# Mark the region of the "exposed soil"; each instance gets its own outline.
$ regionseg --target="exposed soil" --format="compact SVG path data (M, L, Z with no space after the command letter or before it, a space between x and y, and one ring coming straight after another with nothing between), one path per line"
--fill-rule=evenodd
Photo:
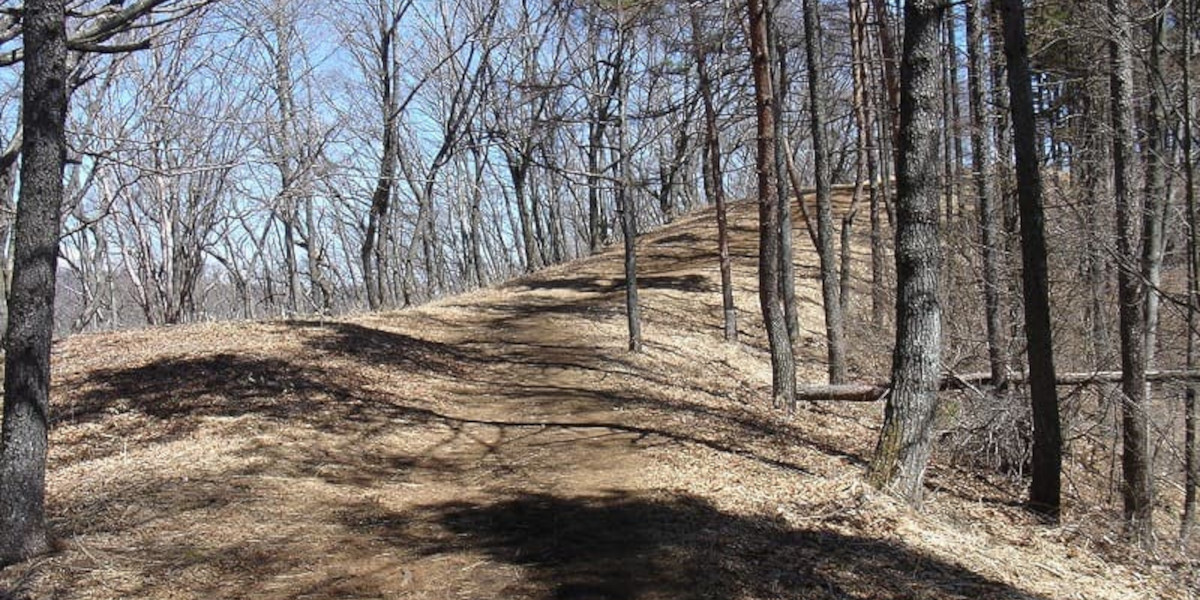
M769 406L769 374L755 292L754 206L734 206L737 296L743 345L723 343L713 215L703 211L639 240L646 352L626 353L619 249L503 285L406 311L327 321L214 324L75 337L56 346L49 504L61 552L0 572L0 598L501 598L573 600L687 598L1192 598L1196 571L1123 564L1079 540L1077 514L1060 527L1041 527L1016 506L1021 490L935 464L928 509L916 514L862 485L861 470L875 440L881 405L805 405L793 418ZM800 378L819 383L824 373L823 329L814 253L797 229L803 350ZM878 343L856 368L870 372L883 364ZM857 326L856 339L887 337Z

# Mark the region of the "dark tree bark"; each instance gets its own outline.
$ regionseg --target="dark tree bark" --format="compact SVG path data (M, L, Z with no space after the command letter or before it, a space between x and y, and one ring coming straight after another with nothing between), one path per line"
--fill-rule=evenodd
M704 181L706 195L715 206L718 234L718 252L719 256L723 313L724 340L735 343L738 339L737 324L737 314L732 291L732 265L730 256L727 217L721 162L721 151L717 117L713 100L712 79L707 66L708 48L704 45L700 31L701 25L698 7L692 7L691 16L694 50L697 63L698 87L703 105L705 126Z
M817 238L827 341L829 382L836 385L845 381L846 366L843 317L839 295L839 284L832 205L829 157L829 145L825 134L827 114L822 90L824 81L824 66L819 34L819 27L816 0L803 0L804 23L810 108L810 128L814 153L817 212Z
M892 491L915 506L922 501L923 481L931 446L932 423L935 415L941 366L941 308L939 279L942 257L939 237L938 136L940 104L938 92L939 75L940 25L947 7L940 0L907 0L904 13L904 47L901 65L901 82L897 212L895 242L897 277L896 319L897 328L892 370L893 391L885 408L885 419L868 475L874 485Z
M799 337L799 319L797 311L792 213L789 201L788 177L778 176L774 182L777 189L780 234L779 267L779 278L780 294L789 341L794 353ZM773 119L775 134L774 160L778 170L782 169L789 157L788 130L785 120L784 108L790 82L787 60L788 45L782 40L776 25L775 8L783 3L779 0L766 0L768 37L770 45L773 106Z
M11 564L51 550L45 519L45 468L47 448L51 345L64 161L66 149L65 126L67 103L67 58L64 0L30 0L24 6L23 25L25 60L23 79L22 114L24 141L20 174L21 182L15 229L14 265L10 299L5 362L3 420L0 447L0 565Z
M778 166L775 162L775 134L773 100L766 10L762 0L748 0L750 50L755 89L757 124L757 175L759 202L759 293L772 359L772 393L775 406L786 406L793 411L795 400L795 364L779 294L779 280L780 230L777 189L774 181L778 175Z
M520 150L504 146L504 152L513 189L520 227L520 234L525 262L524 269L525 273L532 273L542 266L536 243L534 229L527 196L527 184L530 161L528 154L531 149L526 144Z
M1191 36L1192 0L1184 0L1182 16L1179 20L1181 24L1182 102L1182 140L1184 163L1185 191L1188 232L1187 242L1188 281L1186 367L1190 370L1196 367L1196 330L1200 323L1197 304L1200 299L1200 266L1197 228L1200 224L1197 214L1195 186L1195 164L1194 160L1191 87ZM1188 385L1185 392L1185 497L1181 520L1180 539L1187 541L1195 528L1197 509L1197 484L1200 479L1200 458L1197 446L1198 431L1196 385Z
M1145 372L1146 364L1144 327L1146 288L1139 268L1127 264L1118 271L1119 325L1123 379L1121 388L1125 397L1122 407L1123 452L1122 456L1123 476L1122 491L1127 532L1140 544L1148 546L1152 541L1153 491ZM1134 116L1132 61L1132 18L1127 0L1109 0L1108 4L1113 24L1110 40L1110 91L1112 106L1114 189L1117 217L1117 255L1130 258L1141 256L1138 235L1142 207L1135 196L1138 160Z
M994 381L1002 381L1008 369L1007 347L1002 341L1003 323L1000 303L999 232L995 215L995 188L989 175L993 160L993 153L984 82L989 70L987 54L984 49L984 22L979 0L970 0L967 5L968 90L971 118L971 148L973 177L978 203L977 207L980 226L986 330L989 364Z
M1033 103L1031 77L1022 0L1003 0L1004 43L1007 60L1017 177L1018 200L1021 225L1026 342L1033 421L1032 481L1030 491L1030 508L1056 521L1060 511L1062 440L1053 356L1041 179L1039 169L1038 142Z
M628 92L625 55L628 32L622 17L618 15L620 40L618 44L617 59L613 66L619 105L617 176L615 196L617 210L620 216L623 236L626 311L628 332L628 351L640 353L642 346L640 312L637 277L636 241L637 231L636 208L629 193L630 159L627 143L628 130L627 113Z

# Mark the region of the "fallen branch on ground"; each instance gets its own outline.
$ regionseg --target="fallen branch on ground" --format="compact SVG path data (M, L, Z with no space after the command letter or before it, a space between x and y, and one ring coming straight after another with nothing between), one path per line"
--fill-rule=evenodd
M832 385L797 385L796 398L803 401L827 401L872 402L879 400L890 390L890 382ZM1123 374L1119 371L1088 372L1065 373L1056 375L1056 384L1060 386L1079 385L1090 385L1102 383L1119 383ZM959 375L944 376L939 385L939 391L968 389L975 386L994 386L990 373L970 373ZM1200 371L1176 370L1155 370L1145 372L1146 380L1152 382L1173 381L1200 382ZM1024 373L1013 373L1006 378L1004 384L1023 384L1028 382L1028 375Z

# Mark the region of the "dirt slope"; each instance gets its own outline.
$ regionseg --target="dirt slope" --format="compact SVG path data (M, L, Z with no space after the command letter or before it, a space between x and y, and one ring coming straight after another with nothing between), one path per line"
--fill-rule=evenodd
M754 207L739 204L734 215L740 323L746 345L720 342L720 303L711 212L688 218L640 240L646 343L642 356L625 353L620 255L612 251L516 282L407 311L339 320L204 325L72 338L56 347L50 499L54 530L62 537L61 553L0 572L0 585L12 598L518 598L571 600L685 598L1191 598L1183 574L1113 565L1081 545L1071 526L1039 528L1012 504L1019 491L978 484L962 474L935 467L929 512L914 514L863 487L859 475L873 442L881 406L807 406L793 419L767 406L769 377L754 293ZM799 236L803 346L801 378L820 382L824 352L814 256Z

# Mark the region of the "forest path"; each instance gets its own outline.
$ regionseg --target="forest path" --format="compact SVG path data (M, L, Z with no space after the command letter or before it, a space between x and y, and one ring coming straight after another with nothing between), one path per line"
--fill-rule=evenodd
M946 529L914 518L864 489L858 475L879 421L877 405L807 407L793 419L767 406L770 376L756 310L754 206L740 203L732 209L736 293L745 345L723 343L712 211L684 218L638 240L646 351L626 353L621 258L617 249L509 283L410 310L336 320L216 324L76 337L57 346L49 491L54 530L63 538L61 553L2 572L0 588L16 598L367 598L617 600L684 598L1033 598L1007 581L1019 580L1043 593L1058 584L996 567L982 538L925 537ZM797 230L803 339L801 379L819 381L824 371L815 257ZM982 492L950 477L941 485L977 502ZM968 520L1007 499L961 509Z

